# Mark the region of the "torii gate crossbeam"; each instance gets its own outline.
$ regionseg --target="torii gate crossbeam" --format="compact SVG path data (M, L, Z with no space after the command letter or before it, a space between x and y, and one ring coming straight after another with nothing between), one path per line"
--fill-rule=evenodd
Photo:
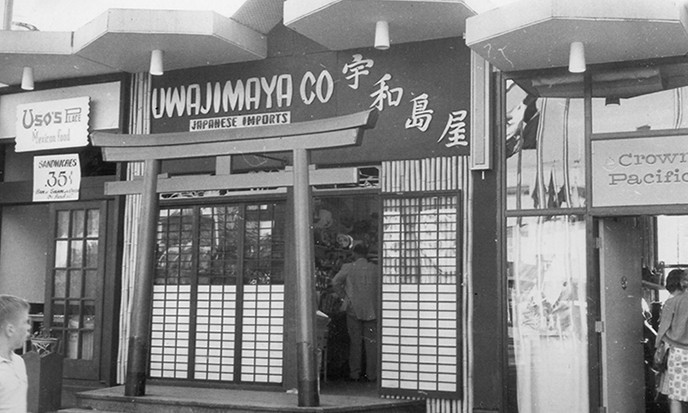
M309 150L359 145L365 129L373 128L377 120L377 112L371 110L333 118L275 126L266 126L238 129L144 135L131 135L94 132L91 137L93 145L101 147L104 161L116 162L145 161L143 183L139 235L140 248L137 256L135 284L125 390L127 396L144 396L149 348L152 292L155 259L154 254L156 226L159 212L158 197L158 177L161 159L180 159L211 156L289 151L293 151L294 221L296 266L297 364L298 394L298 406L319 406L319 396L317 387L318 369L315 356L315 309L312 297L314 287L312 273L314 262L310 246L312 242L310 205ZM217 180L217 185L226 184L227 180ZM225 186L215 189L230 189Z

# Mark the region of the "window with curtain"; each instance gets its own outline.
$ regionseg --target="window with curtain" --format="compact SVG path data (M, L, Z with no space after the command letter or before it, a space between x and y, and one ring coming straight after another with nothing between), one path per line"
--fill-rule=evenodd
M516 411L524 413L571 411L588 411L588 347L586 293L587 286L586 267L585 221L583 217L573 215L550 217L514 217L507 220L507 238L509 362L509 374L510 408L518 407Z
M509 411L526 413L569 411L587 411L589 407L588 368L586 241L585 220L581 210L586 207L584 107L582 99L530 95L515 82L507 81L506 107L507 113L505 156L507 223L506 227L508 300L508 381Z

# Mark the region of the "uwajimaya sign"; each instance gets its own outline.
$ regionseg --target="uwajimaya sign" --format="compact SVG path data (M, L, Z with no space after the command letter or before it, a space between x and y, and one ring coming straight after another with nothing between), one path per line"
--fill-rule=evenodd
M601 140L592 141L592 165L593 207L688 204L688 136L664 136L658 137Z
M15 152L23 152L86 146L88 142L89 106L90 97L78 97L67 99L23 104L17 106L16 136Z
M366 132L366 137L360 145L335 150L314 150L310 157L314 164L339 164L344 159L360 163L390 160L452 155L468 155L470 143L470 49L459 39L441 39L431 41L400 44L386 51L368 48L331 52L309 52L288 49L266 60L171 71L152 79L151 96L151 133L188 132L287 124L329 118L372 109L378 110L379 118L375 128Z

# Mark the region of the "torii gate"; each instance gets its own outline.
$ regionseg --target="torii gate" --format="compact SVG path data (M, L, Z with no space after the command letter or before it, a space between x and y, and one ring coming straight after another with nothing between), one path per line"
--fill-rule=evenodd
M341 183L341 178L327 170L309 170L309 150L360 145L364 130L374 128L378 112L371 110L333 118L282 125L263 126L238 129L134 135L94 132L91 137L93 145L101 147L104 161L115 162L143 161L145 165L143 181L110 182L105 191L111 195L142 193L139 235L140 248L137 256L135 285L125 389L126 396L144 396L145 391L147 363L150 335L152 289L155 264L154 252L157 221L159 213L158 193L195 190L234 189L267 186L294 186L294 227L296 263L297 367L298 406L319 406L319 396L317 387L318 367L315 361L315 310L312 298L313 288L312 266L313 260L311 245L310 178L319 183ZM281 172L266 174L268 181L258 183L256 175L230 175L171 177L159 177L160 161L166 159L178 159L285 151L293 151L293 172Z

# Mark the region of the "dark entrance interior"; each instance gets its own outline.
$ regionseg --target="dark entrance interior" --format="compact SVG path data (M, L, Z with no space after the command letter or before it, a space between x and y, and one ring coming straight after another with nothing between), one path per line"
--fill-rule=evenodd
M602 319L604 323L602 337L602 349L603 383L606 383L603 399L609 411L641 411L652 413L668 412L667 397L658 391L660 375L652 369L652 359L663 303L671 296L665 287L666 278L671 269L688 269L688 256L685 251L688 244L688 216L663 216L618 217L599 219L597 228L600 241L599 253Z
M358 243L364 243L369 249L368 260L378 264L379 238L379 197L375 195L360 196L341 195L316 197L313 212L316 271L316 287L319 302L318 335L319 344L323 350L322 354L321 375L325 381L346 381L349 376L349 348L350 344L346 322L346 313L341 310L341 298L337 296L332 287L332 279L344 263L353 261L352 246Z

